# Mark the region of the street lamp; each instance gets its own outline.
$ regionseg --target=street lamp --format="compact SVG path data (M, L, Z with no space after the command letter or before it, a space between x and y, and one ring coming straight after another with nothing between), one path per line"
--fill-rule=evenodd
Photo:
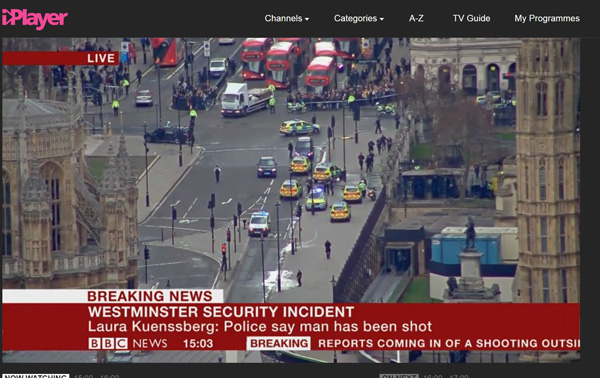
M343 165L345 173L347 171L346 164L346 148L345 146L346 142L345 123L345 107L343 103L342 102L343 118L342 116L343 136ZM344 178L344 182L346 182L346 181Z
M191 51L190 57L191 63L191 75L190 82L192 87L193 87L194 77L194 68L193 64L194 60L194 47L196 43L197 42L189 41L188 44L190 45Z
M169 279L168 279L166 284L166 288L169 289L171 288L171 284Z
M147 146L146 133L147 135L147 124L148 123L144 122L144 136L145 158L145 169L146 191L146 207L150 206L149 188L148 167L148 154L149 150Z
M188 51L188 47L187 38L183 38L184 44L185 54L184 63L186 74L186 80L189 84L189 79L188 58L189 56Z
M336 282L335 277L333 274L331 280L333 296L332 299L332 303L335 303L335 287L337 280ZM333 363L337 363L337 352L338 351L334 350Z
M263 303L267 303L266 294L265 275L264 255L264 238L262 234L261 235L260 241L261 243L261 248L262 268L262 278L263 298Z
M314 177L313 175L314 171L311 165L311 175L310 179L311 189L311 213L314 217L315 213L315 209L314 194Z
M278 292L281 292L281 282L280 255L280 237L279 224L280 220L279 211L281 204L278 200L276 203L277 231L277 283Z
M291 254L294 255L295 253L295 245L294 234L294 221L293 204L293 200L290 200L290 209L291 229ZM289 180L290 190L291 192L292 178L292 174L293 172L290 164L289 172L290 176Z
M157 58L155 62L155 66L158 73L158 107L159 115L158 117L159 121L158 123L162 124L162 112L161 91L161 84L160 63L160 59Z
M159 105L157 104L155 105L156 115L156 128L160 127L159 126Z

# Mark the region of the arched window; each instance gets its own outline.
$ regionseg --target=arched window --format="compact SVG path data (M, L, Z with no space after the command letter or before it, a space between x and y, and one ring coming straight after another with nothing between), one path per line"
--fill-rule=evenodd
M547 105L547 83L541 82L536 84L537 98L536 105L537 103L536 111L537 116L548 116Z
M528 82L523 82L523 102L519 101L518 103L522 103L523 105L522 109L525 116L528 116L529 102L529 93Z
M564 113L564 81L560 81L555 84L555 105L554 114L557 115L563 115Z
M51 220L51 233L52 251L60 251L62 242L61 239L61 213L60 182L60 169L55 164L47 163L42 166L41 171L41 175L45 181L50 195L50 206L52 219Z
M13 247L12 240L12 232L11 189L10 181L7 173L3 171L2 174L2 183L3 187L2 196L2 256L12 256L12 251Z
M564 197L564 166L562 158L558 163L558 178L557 182L558 186L558 199L563 201Z
M529 168L526 164L525 169L525 176L524 181L525 185L524 189L525 193L525 199L528 200L529 198Z
M539 173L539 200L544 201L546 200L547 194L547 179L545 163L546 162L542 161L540 162Z

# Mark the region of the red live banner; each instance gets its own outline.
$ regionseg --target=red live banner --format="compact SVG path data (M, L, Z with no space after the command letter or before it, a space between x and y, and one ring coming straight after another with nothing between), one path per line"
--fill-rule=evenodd
M3 350L92 350L96 349L163 350L410 350L576 350L580 350L580 304L186 304L125 304L103 303L53 304L4 304L3 309Z
M37 51L6 51L2 53L2 65L103 65L119 65L119 52L96 52L98 51L87 52L57 51L59 52Z

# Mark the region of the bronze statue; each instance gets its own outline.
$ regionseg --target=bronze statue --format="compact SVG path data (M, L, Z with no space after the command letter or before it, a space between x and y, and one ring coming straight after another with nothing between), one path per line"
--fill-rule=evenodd
M455 277L449 277L447 281L448 291L451 294L457 291L458 289L458 285L457 281Z
M468 216L468 221L466 225L467 228L465 232L466 236L466 244L465 249L474 248L475 248L475 240L476 234L474 221L472 216Z

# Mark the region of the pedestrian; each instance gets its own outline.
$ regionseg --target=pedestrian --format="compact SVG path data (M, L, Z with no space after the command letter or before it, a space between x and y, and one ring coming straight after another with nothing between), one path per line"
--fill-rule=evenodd
M220 178L221 170L217 164L214 169L215 177L217 183L219 183Z
M401 68L399 64L396 64L394 68L395 70L396 75L399 79L401 75Z
M361 172L363 169L363 168L365 157L361 151L358 156L358 160Z
M372 153L373 153L375 144L373 141L369 141L368 146L368 150L369 154Z
M236 64L235 60L232 59L230 62L231 74L234 75L235 75L236 69Z
M332 113L331 120L331 127L334 128L335 126L335 117Z
M330 195L334 195L334 190L335 180L332 176L329 180L329 185Z
M325 194L329 194L330 190L329 189L329 181L324 181L323 184L323 188L325 192Z
M195 119L197 118L197 113L195 109L191 107L190 108L190 117L194 122L195 124Z
M142 79L142 73L141 69L138 69L136 72L136 76L138 80L138 86L141 85Z
M366 159L366 171L368 172L372 172L373 160L373 158L371 154L369 154Z
M290 160L293 156L293 151L294 147L292 142L290 141L288 145L289 156Z
M330 258L331 250L331 244L329 240L327 240L324 245L325 247L326 257L329 261Z
M386 143L387 141L387 147L388 153L391 149L393 144L393 141L391 137L388 137Z
M380 118L377 118L374 124L375 126L375 134L380 133L382 133L381 125L380 120Z
M310 193L312 189L312 180L307 180L306 184L307 188L307 193Z
M302 273L299 269L296 276L297 278L299 288L300 287L302 286Z
M381 153L382 147L382 143L381 139L377 139L377 143L378 155L382 154Z
M119 101L116 99L114 99L112 103L113 112L115 117L117 117L119 114Z
M388 43L390 50L393 48L393 40L391 37L388 42Z
M112 47L113 47L111 40L108 40L106 45L107 49L107 51L110 51L108 52L112 51Z
M271 114L275 114L275 105L276 101L275 97L272 97L269 101L269 106L270 112Z
M311 119L311 122L313 125L316 124L317 118L316 120L316 115L313 115Z
M399 128L401 118L399 113L396 113L394 117L395 119L395 127L397 131Z

